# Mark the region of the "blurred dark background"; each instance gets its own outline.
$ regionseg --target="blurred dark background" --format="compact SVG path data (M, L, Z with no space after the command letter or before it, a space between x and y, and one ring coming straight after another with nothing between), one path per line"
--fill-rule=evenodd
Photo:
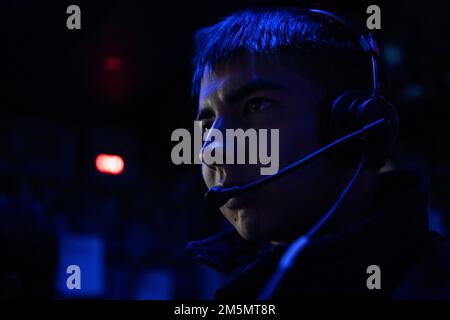
M448 1L243 1L132 1L128 0L54 1L6 0L0 4L1 14L0 168L0 297L29 297L135 299L209 298L221 276L196 264L185 252L185 244L190 240L205 238L221 230L226 225L218 212L206 212L202 201L205 188L201 180L199 166L177 166L171 163L171 132L177 128L192 128L196 103L190 96L192 41L195 30L213 23L235 10L261 5L295 5L325 9L343 15L362 27L367 19L366 7L371 4L380 5L382 14L382 29L378 36L391 86L389 96L397 107L401 118L401 133L399 145L388 166L413 169L428 174L432 183L431 226L446 236L450 220L450 159L448 149L449 90L450 86ZM66 267L72 264L80 265L82 272L82 290L66 290ZM68 30L66 9L71 3L81 7L81 30ZM121 174L102 173L98 155L119 156L105 161L124 162Z

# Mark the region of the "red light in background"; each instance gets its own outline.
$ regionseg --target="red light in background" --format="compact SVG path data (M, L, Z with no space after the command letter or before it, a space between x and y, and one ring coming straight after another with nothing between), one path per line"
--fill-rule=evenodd
M125 163L124 165L124 161L121 156L116 155L104 154L99 154L96 158L96 167L99 172L107 174L118 175L122 173L124 169Z
M104 65L106 70L109 71L119 71L122 67L122 62L121 58L114 56L110 56L105 59L105 61Z

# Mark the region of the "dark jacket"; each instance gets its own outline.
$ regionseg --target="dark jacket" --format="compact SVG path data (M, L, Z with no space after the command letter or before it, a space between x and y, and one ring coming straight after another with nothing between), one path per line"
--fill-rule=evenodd
M428 201L429 185L426 179L416 174L398 171L380 174L375 189L375 201L368 218L355 224L338 234L317 237L297 258L294 266L285 276L274 294L274 299L330 298L385 299L450 299L450 244L438 234L428 230ZM205 240L188 243L188 251L201 262L227 275L228 279L224 285L215 292L215 299L255 299L275 271L280 258L285 250L286 246L251 242L244 240L234 231L228 231ZM380 276L381 289L368 289L367 280L371 275L366 269L374 264L380 268Z

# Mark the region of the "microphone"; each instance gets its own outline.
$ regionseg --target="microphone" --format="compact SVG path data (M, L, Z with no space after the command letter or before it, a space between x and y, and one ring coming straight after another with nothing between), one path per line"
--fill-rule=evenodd
M311 153L305 157L281 169L276 173L272 175L262 177L256 180L242 186L236 186L225 188L221 186L215 186L206 192L205 197L208 206L218 208L222 206L230 199L239 195L244 192L261 186L283 176L292 171L299 168L321 155L344 143L357 138L362 139L366 138L371 132L383 125L388 125L388 120L382 118L365 125L360 129L352 132L342 137L337 139L321 148Z

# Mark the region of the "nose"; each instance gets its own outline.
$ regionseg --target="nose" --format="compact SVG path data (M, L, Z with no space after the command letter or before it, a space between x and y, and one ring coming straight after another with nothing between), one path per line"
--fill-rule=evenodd
M210 155L214 155L217 159L223 151L224 147L223 143L223 139L220 139L221 135L223 138L223 132L225 132L225 128L223 128L224 117L219 115L215 120L209 129L202 132L203 144L199 155L201 162L209 167L209 168L214 169L219 165L223 164L218 161L213 163Z
M222 116L217 117L209 130L203 133L203 138L204 142L200 151L200 155L199 156L202 163L206 165L212 169L216 169L221 166L225 165L226 157L227 153L231 151L227 149L228 145L225 140L226 134L226 129L230 129L233 128L233 124L231 120L226 118Z

